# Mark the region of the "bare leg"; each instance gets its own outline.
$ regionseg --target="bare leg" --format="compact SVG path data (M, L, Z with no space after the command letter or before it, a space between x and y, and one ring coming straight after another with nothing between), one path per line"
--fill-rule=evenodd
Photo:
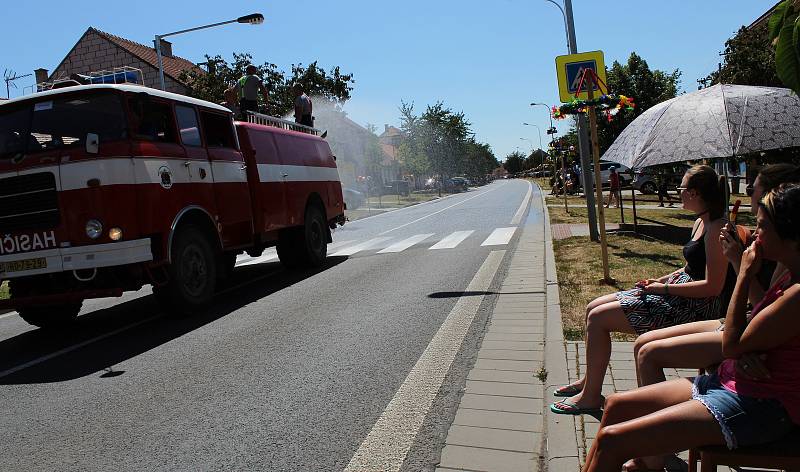
M639 386L648 385L655 382L643 382L640 372L640 365L639 358L641 349L652 342L690 334L712 332L716 331L720 325L718 320L703 321L688 323L675 326L650 331L639 336L634 345L634 358L636 362L637 377ZM679 367L677 364L665 363L662 367ZM710 363L702 366L703 367L712 363ZM666 362L670 361L665 359Z
M584 468L584 472L618 471L627 458L644 455L650 456L671 453L702 445L724 445L724 438L719 425L708 410L699 402L691 399L683 402L629 421L603 427L598 434ZM658 437L658 441L653 441L653 437Z
M589 313L594 309L605 304L617 301L616 300L616 294L609 294L597 298L592 301L587 305L586 310L586 317L588 320ZM582 389L585 381L585 375L579 379L571 384L569 384Z
M722 349L722 332L716 331L696 333L653 341L644 345L640 350L636 362L640 381L643 386L665 381L665 376L663 371L664 367L687 368L702 368L718 363L723 360Z
M602 406L602 384L611 354L611 332L635 333L628 321L618 301L613 301L592 309L587 319L587 327L586 356L587 368L582 392L570 398L570 402L581 408L598 408Z

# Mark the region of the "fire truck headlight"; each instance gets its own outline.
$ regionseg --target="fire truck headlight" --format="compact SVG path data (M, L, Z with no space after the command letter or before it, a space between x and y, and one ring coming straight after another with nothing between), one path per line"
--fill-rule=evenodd
M92 219L87 221L85 228L87 236L92 239L96 239L102 235L103 229L102 223L100 221L95 219Z
M110 239L114 241L118 241L121 240L123 232L122 232L121 228L115 227L110 229L108 234Z

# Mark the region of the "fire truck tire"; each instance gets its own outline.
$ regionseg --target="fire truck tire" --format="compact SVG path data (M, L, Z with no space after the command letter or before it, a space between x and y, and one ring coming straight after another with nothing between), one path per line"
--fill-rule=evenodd
M322 211L315 205L310 205L306 210L303 227L291 229L283 232L277 246L277 253L282 264L289 269L305 267L317 267L323 264L327 255L328 231Z
M70 325L75 321L82 306L82 302L69 304L39 307L30 307L20 308L18 312L21 318L29 324L45 329L52 329L63 328Z
M82 301L67 304L31 307L22 307L17 310L21 318L30 324L45 329L63 328L74 322L77 317L82 305ZM9 282L12 299L16 296L23 297L34 295L36 291L31 283L25 283L19 279L13 279Z
M303 229L303 237L301 241L301 245L304 261L308 266L315 267L319 267L324 263L327 256L327 247L329 234L323 211L317 205L312 205L307 208L305 215L305 221Z
M175 241L172 251L172 262L168 267L169 280L167 284L154 290L157 299L168 306L175 315L190 315L204 308L213 298L216 287L219 256L215 252L214 247L206 233L199 227L192 225L187 225L180 228L175 236Z

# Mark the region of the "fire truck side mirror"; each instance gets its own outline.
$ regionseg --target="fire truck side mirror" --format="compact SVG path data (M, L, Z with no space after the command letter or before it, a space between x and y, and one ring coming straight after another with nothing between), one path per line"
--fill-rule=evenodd
M86 152L92 154L97 154L99 151L99 136L94 133L87 133L86 139L85 144L86 142Z

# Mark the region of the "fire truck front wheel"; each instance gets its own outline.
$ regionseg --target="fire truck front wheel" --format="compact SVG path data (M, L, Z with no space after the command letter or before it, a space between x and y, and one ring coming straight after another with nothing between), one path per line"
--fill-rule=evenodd
M82 301L58 305L20 307L17 310L21 318L30 324L45 329L53 329L65 327L74 322L78 315L82 305ZM37 283L31 283L24 279L12 279L9 284L12 299L15 297L27 297L47 293L37 289Z
M217 265L218 257L209 238L201 228L193 225L187 225L178 230L172 250L172 263L168 266L169 282L164 286L154 289L154 293L160 302L164 303L178 315L189 315L202 308L211 301L214 295L217 279Z

